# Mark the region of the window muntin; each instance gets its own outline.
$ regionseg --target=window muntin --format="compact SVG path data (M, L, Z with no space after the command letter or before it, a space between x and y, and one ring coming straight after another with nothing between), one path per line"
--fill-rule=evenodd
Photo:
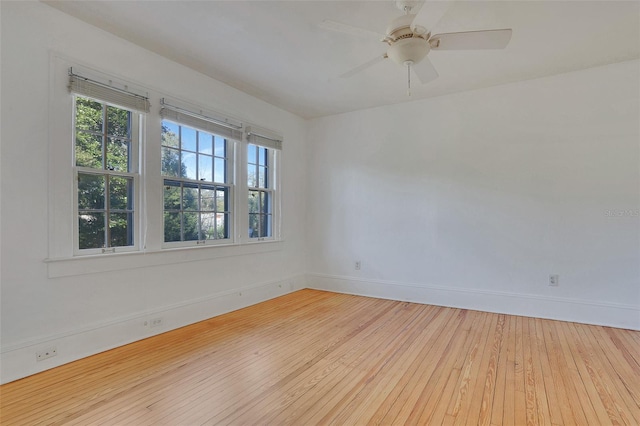
M164 179L164 242L196 241L228 239L230 234L229 187L176 180Z
M233 186L231 182L233 160L230 156L231 142L220 136L166 120L162 120L162 175L167 177L163 180L164 188L163 194L164 206L164 243L171 243L196 241L198 245L215 240L229 242L232 234L231 224L232 220L232 196Z
M247 170L249 237L251 239L261 239L273 237L273 213L274 195L273 160L274 150L250 143L247 146Z
M134 135L138 130L134 122L135 113L100 101L80 96L74 96L74 123L75 205L77 217L76 237L76 248L84 252L115 251L116 247L134 247L135 213L134 205L136 182L135 149L136 145Z

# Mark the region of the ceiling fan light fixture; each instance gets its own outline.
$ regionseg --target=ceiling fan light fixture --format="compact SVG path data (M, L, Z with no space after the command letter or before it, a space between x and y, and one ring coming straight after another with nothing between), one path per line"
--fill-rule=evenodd
M412 64L416 64L426 57L430 50L429 42L422 38L417 37L413 38L401 39L392 44L387 51L387 56L397 64L404 65L408 62Z

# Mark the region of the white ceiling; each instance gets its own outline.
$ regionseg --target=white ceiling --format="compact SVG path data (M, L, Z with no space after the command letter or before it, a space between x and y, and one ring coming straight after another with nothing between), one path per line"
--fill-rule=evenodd
M393 18L402 15L393 1L51 1L47 4L150 50L305 118L322 116L371 107L397 103L571 71L640 57L640 1L457 1L452 4L433 33L502 28L513 28L511 43L504 51L433 51L428 55L441 77L423 86L414 78L411 98L406 93L407 69L386 60L348 79L339 76L385 52L386 45L373 38L360 37L323 29L318 26L323 20L332 20L382 33Z

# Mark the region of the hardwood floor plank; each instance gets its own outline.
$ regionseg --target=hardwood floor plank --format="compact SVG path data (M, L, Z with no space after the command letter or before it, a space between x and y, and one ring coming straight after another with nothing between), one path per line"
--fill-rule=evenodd
M602 404L612 424L628 424L629 422L624 410L622 410L618 401L622 402L617 395L613 396L612 387L608 386L602 378L602 363L597 360L597 356L589 340L585 338L582 325L578 324L573 324L574 328L574 335L576 338L579 353L582 357L586 370Z
M482 313L482 319L481 326L478 327L470 346L464 364L461 366L459 379L455 387L455 397L451 399L446 415L453 419L455 423L461 422L464 425L464 417L469 407L471 394L470 393L477 377L477 370L487 337L491 322L492 314ZM446 419L435 415L432 420L437 423ZM447 417L446 421L450 421Z
M0 423L4 425L90 425L313 424L430 424L535 425L640 424L640 332L602 327L369 298L311 290L303 290L86 358L0 387Z
M558 405L554 402L559 400L556 395L550 368L542 331L542 320L533 318L530 324L535 377L539 379L536 382L536 397L538 409L538 418L544 418L547 424L554 425L558 425L562 424L562 417Z
M391 409L382 420L382 424L399 423L415 424L424 416L429 417L433 413L433 409L437 404L449 377L449 371L454 370L456 356L445 356L445 354L453 355L458 353L470 331L473 319L466 311L458 311L454 322L445 327L438 340L438 344L431 348L425 355L420 372L413 380L413 386L397 400L394 405L395 409Z
M503 407L502 413L497 412L495 418L492 417L492 425L515 424L515 354L516 344L515 340L516 330L516 318L508 315L505 320L508 325L508 331L506 339L506 361L504 367L504 380L505 386L502 403Z
M484 388L480 413L478 417L478 424L483 425L490 425L498 412L502 418L505 378L505 374L500 373L505 370L506 360L506 346L505 331L506 315L499 315L495 332L493 336L493 342L491 350L491 355L485 379L485 386Z
M629 380L640 380L640 371L635 371L626 364L624 359L618 351L613 351L609 350L609 345L613 344L605 330L591 327L587 329L591 334L593 343L594 341L600 349L600 358L605 365L608 366L608 377L618 389L619 393L623 399L636 424L640 424L640 409L635 410L636 407L640 407L640 393Z
M416 333L408 336L408 340L405 343L405 348L400 348L400 351L395 351L389 361L384 367L386 371L382 371L370 384L368 392L363 392L364 400L360 407L347 407L345 411L352 414L348 417L334 419L338 423L346 424L355 423L365 423L370 424L374 423L371 413L374 413L382 408L384 411L384 400L396 387L400 392L404 386L400 384L400 374L394 374L397 369L399 373L406 371L405 365L409 365L419 362L418 357L420 353L417 348L423 349L422 343L429 340L429 336L431 333L430 327L425 327L422 322L417 324ZM437 323L431 319L430 318L429 323ZM378 417L377 422L382 421ZM406 354L413 354L407 357ZM442 313L441 309L438 313Z
M584 344L580 339L576 327L577 324L571 323L566 325L572 338L569 343L573 347L574 358L593 407L595 409L601 424L622 424L622 423L609 397L604 391L600 381L592 366L592 361L586 349Z
M368 352L360 352L358 355L359 363L351 370L350 374L337 378L335 385L331 388L329 400L323 401L311 408L308 413L301 417L296 419L295 423L330 423L332 418L340 416L350 402L352 398L357 397L358 393L372 380L372 378L385 362L385 356L391 348L388 347L392 342L396 341L398 337L395 333L391 332L386 337L386 341L384 345L379 346L377 350L372 353ZM365 358L370 358L366 363Z
M543 365L545 384L547 390L548 400L550 407L552 424L576 425L583 424L587 421L581 408L575 412L573 407L580 407L578 400L574 398L573 384L568 376L566 364L563 361L560 345L557 341L558 337L554 331L552 323L547 320L541 320L539 330L543 335L544 347L540 347L539 350L546 354Z
M514 408L514 424L523 425L527 424L526 398L525 389L525 382L526 378L525 373L525 356L523 348L523 324L526 320L526 318L520 317L516 317L515 342L515 357L514 366L515 384L514 395L515 401Z
M476 422L480 415L482 408L482 404L485 399L485 391L487 391L487 380L490 380L491 387L489 391L493 394L494 390L493 385L495 382L495 367L490 369L490 361L493 351L493 344L494 340L493 335L495 332L499 319L499 315L495 314L489 314L489 319L488 326L480 341L480 350L478 356L478 361L472 368L472 373L469 387L470 393L466 407L456 418L456 424L465 425ZM485 416L485 421L488 421Z
M462 323L461 311L452 309L439 308L440 317L424 326L432 331L431 337L424 340L424 345L410 368L407 368L398 386L395 387L375 411L370 420L370 424L387 424L404 421L406 417L398 415L405 405L414 407L419 394L415 389L422 384L428 383L434 372L438 370L438 366L442 359L442 354L447 352L446 347L451 343L450 333L454 336Z

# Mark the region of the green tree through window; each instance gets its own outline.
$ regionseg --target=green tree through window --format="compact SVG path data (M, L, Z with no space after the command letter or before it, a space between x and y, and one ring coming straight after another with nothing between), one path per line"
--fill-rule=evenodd
M95 100L77 96L75 100L75 153L78 220L78 249L91 249L128 246L133 245L134 183L131 164L132 158L132 113L127 110L105 104Z
M164 120L162 124L162 169L164 189L164 242L221 240L230 238L230 202L231 186L228 182L227 166L228 162L227 149L227 141L222 137Z

